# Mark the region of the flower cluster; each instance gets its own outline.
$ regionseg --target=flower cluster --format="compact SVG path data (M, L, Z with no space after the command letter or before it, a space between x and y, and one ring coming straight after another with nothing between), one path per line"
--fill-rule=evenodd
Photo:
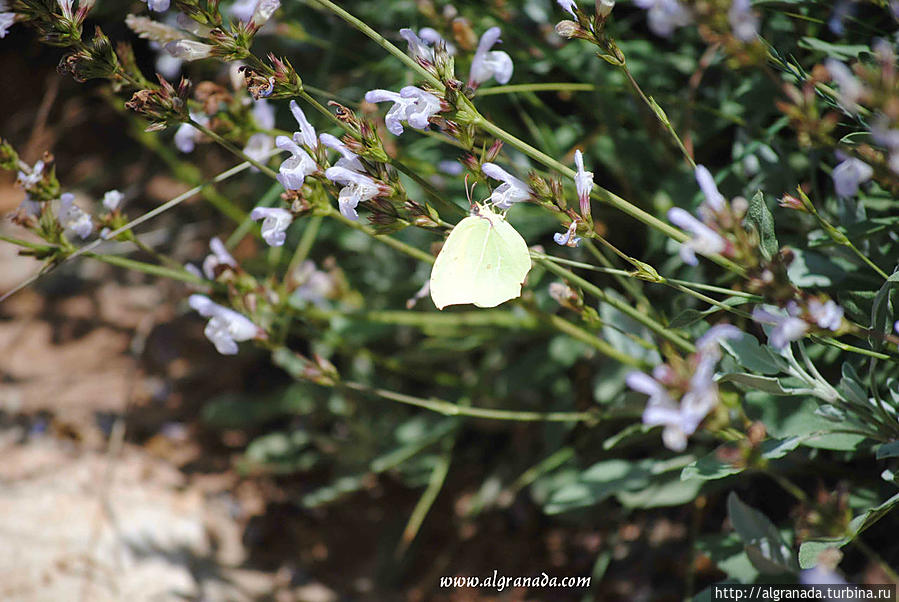
M693 434L705 418L719 403L718 386L714 378L716 366L721 357L720 344L723 340L742 336L741 330L733 326L724 324L712 327L696 341L697 352L684 360L673 361L655 367L652 376L641 372L632 372L626 378L627 385L634 390L648 395L649 399L643 414L643 422L648 425L664 425L662 437L665 446L674 451L683 451L686 447L688 436Z
M718 190L711 174L705 167L700 165L695 169L695 177L704 195L705 199L698 209L701 220L681 208L673 208L669 210L668 217L671 222L690 233L692 237L680 246L680 255L684 262L690 265L698 265L697 253L705 256L722 255L733 255L733 245L724 237L724 233L740 220L745 212L745 200L741 200L735 207L727 202Z

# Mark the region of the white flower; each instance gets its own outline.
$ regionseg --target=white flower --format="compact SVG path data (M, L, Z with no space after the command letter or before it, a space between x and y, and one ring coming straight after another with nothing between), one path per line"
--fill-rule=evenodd
M344 216L352 220L358 219L356 208L360 202L366 201L376 197L383 192L377 182L367 175L341 166L335 166L326 170L325 177L332 181L343 185L338 198L339 209Z
M577 19L576 11L577 8L575 0L556 0L561 8L569 13Z
M413 86L406 86L397 93L391 91L379 89L368 91L364 97L367 102L376 103L389 101L395 103L387 113L385 117L385 122L389 131L395 135L401 135L404 130L401 121L406 121L410 127L420 130L425 130L429 124L429 118L440 111L440 100L434 95Z
M851 69L844 64L834 59L826 59L825 66L830 75L832 80L838 87L838 99L843 108L852 113L857 112L859 107L858 102L866 93L866 88L862 82L861 83Z
M663 37L668 37L675 29L689 24L692 20L690 12L677 0L635 0L635 4L639 7L648 10L648 26L656 34Z
M117 210L124 199L124 195L118 190L110 190L104 194L102 201L103 206L110 212Z
M322 306L326 300L335 293L336 287L334 280L328 273L318 270L312 260L305 260L290 276L291 280L299 285L291 295L294 300L308 301L317 306Z
M686 211L680 208L671 208L668 213L668 220L692 234L692 238L680 246L680 255L684 262L690 265L698 265L697 253L708 256L722 253L727 247L727 241L713 230Z
M4 38L8 32L9 28L15 23L16 13L12 12L0 12L0 38Z
M315 129L308 120L304 113L295 100L291 100L290 105L290 109L300 127L300 131L294 134L293 139L298 144L303 144L310 149L315 149L318 144L318 140Z
M793 304L788 311L788 315L776 314L757 306L752 313L752 317L756 322L775 326L769 331L768 341L771 346L778 350L782 350L788 347L791 342L801 339L808 330L809 326L805 321L798 317L798 310Z
M310 155L293 140L285 136L277 136L276 141L276 147L291 152L291 157L283 161L279 169L278 181L288 190L298 190L302 188L305 177L317 171L317 165Z
M490 199L496 208L502 210L506 210L510 208L512 204L527 200L531 195L531 190L524 182L513 176L495 164L491 163L484 163L482 166L482 171L487 177L504 182L492 192Z
M450 57L456 55L456 49L454 45L443 38L435 29L429 27L425 27L419 30L418 34L421 40L426 43L435 48L441 43L443 43L447 53Z
M400 35L407 41L409 53L412 57L432 63L434 62L434 50L430 47L411 29L407 28L399 29Z
M191 153L195 148L196 143L203 134L190 123L183 123L178 129L175 134L174 141L176 146L181 153ZM205 115L190 112L190 119L204 126L208 126L209 118Z
M759 20L757 16L751 9L750 0L732 0L731 6L728 12L728 17L734 36L738 39L744 42L750 42L754 40L758 34L758 30Z
M17 181L24 189L28 190L37 184L42 180L45 164L42 160L38 160L29 173L19 170L17 176Z
M354 171L363 172L364 168L358 156L349 149L341 140L329 133L322 133L319 137L320 142L327 147L338 152L342 156L334 166L343 167Z
M263 219L261 230L262 238L271 246L282 246L286 239L286 231L292 221L293 217L291 213L285 209L279 208L256 207L252 210L250 215L251 219L256 220Z
M713 177L707 168L701 165L697 165L695 169L695 177L698 184L705 197L705 205L715 213L719 212L725 208L725 199L718 190Z
M626 378L626 383L630 388L650 396L643 414L643 423L649 425L664 425L663 434L663 443L670 449L681 452L686 446L687 433L682 424L682 417L679 405L670 395L663 385L655 379L642 372L630 372Z
M492 27L483 34L479 42L478 47L472 62L469 79L469 85L474 88L492 77L500 84L505 84L510 81L513 71L513 63L511 58L505 51L491 51L492 46L499 41L501 31L499 27Z
M589 214L589 197L594 185L593 173L585 170L582 151L579 149L575 151L575 162L577 167L577 171L575 179L576 187L579 199L582 214Z
M252 18L259 0L237 0L230 6L230 12L231 16L244 23L248 23Z
M184 61L171 55L166 51L162 51L157 54L157 57L155 63L155 69L166 78L170 80L175 79L179 76Z
M261 99L253 102L252 114L256 123L261 129L270 130L275 127L275 111L273 106L265 99Z
M141 0L146 2L150 11L161 12L167 11L170 5L170 0Z
M604 18L608 17L615 5L615 0L598 0L596 3L596 13L600 18Z
M164 45L165 50L173 57L186 61L192 61L207 58L211 55L214 46L193 40L187 39L169 42Z
M847 197L854 196L858 191L859 185L869 180L873 174L873 168L861 160L854 158L846 158L832 170L832 176L836 193L841 197Z
M723 339L739 338L743 332L738 328L732 325L726 324L720 324L710 328L700 337L696 341L697 352L703 356L708 357L713 357L717 360L721 357L720 346Z
M845 310L832 300L823 303L817 299L812 298L808 304L808 312L812 318L820 328L825 328L834 331L839 330Z
M249 138L243 150L244 154L259 163L265 163L272 151L274 146L272 137L264 133L256 133ZM256 167L252 167L253 171L258 171Z
M57 4L59 7L63 16L68 19L72 19L73 15L72 8L74 0L57 0Z
M59 200L59 209L57 215L58 222L64 229L66 233L73 233L84 239L88 237L93 230L93 224L90 215L74 204L74 195L70 193L63 193Z
M213 237L210 241L209 248L213 252L204 259L202 270L206 278L210 280L215 280L220 267L225 266L236 269L238 265L236 261L227 250L225 246L218 237Z
M195 294L190 296L189 301L190 306L204 317L210 318L204 330L204 334L215 346L218 352L225 355L235 355L238 351L237 342L251 340L261 334L261 329L250 320L241 314L232 310L217 304L204 295Z

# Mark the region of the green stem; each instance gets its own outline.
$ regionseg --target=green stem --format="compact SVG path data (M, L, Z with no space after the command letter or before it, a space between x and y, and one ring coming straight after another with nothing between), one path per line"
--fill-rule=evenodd
M426 80L441 92L445 89L443 83L404 52L391 43L364 22L329 0L307 0L315 3L335 14L368 37Z
M396 558L404 556L409 547L414 540L445 482L451 464L452 454L456 439L455 432L444 440L442 452L439 456L430 476L427 486L409 518L402 535L401 541L396 551Z
M229 151L258 169L273 179L277 179L277 173L267 166L246 155L242 150L238 148L218 134L207 127L190 118L189 123L208 137L212 139Z
M477 89L476 97L504 94L524 92L555 91L553 92L579 91L592 91L596 89L596 85L584 83L576 83L561 82L557 83L535 83L495 86Z
M617 361L623 364L643 369L651 369L653 366L641 360L628 355L616 349L610 344L558 315L552 314L546 314L544 319L557 330L592 347L608 357Z
M622 62L620 67L625 74L630 84L647 106L653 113L662 125L669 133L692 169L696 169L696 164L693 158L689 153L667 116L655 101L647 97L629 70L626 63Z
M339 212L330 207L329 212L325 214L351 228L356 229L398 251L421 261L432 264L434 263L435 259L432 255L386 235L377 234L372 228L361 223L347 218Z
M318 234L322 221L322 216L313 216L306 221L306 225L301 238L288 265L287 271L288 277L308 256Z
M192 274L186 270L177 270L118 256L86 252L84 255L110 264L156 276L164 277L194 284L208 284L207 281Z
M379 388L374 388L360 383L344 381L337 386L365 393L375 395L382 398L430 410L446 416L463 416L477 418L526 422L586 422L595 423L602 417L598 414L593 412L542 412L499 410L464 406L433 398L426 399L399 393Z
M551 272L574 283L590 293L601 301L606 303L645 326L653 332L672 343L682 350L691 353L695 351L695 346L690 342L675 333L644 313L626 303L608 295L600 288L570 271L542 258L537 258L538 262Z

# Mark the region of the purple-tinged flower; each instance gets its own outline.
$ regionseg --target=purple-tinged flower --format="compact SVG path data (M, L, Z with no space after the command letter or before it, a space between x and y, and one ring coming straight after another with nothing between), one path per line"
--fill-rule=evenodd
M64 18L72 20L73 15L73 11L72 9L74 0L57 0L57 4L59 7Z
M873 175L873 168L864 162L858 159L849 157L845 159L832 170L832 177L836 193L841 197L850 197L855 195L858 191L859 185L869 180Z
M201 138L202 134L199 130L189 123L183 123L177 130L175 134L174 141L176 148L183 153L191 153L195 148L196 142ZM195 121L201 125L207 126L210 118L204 114L191 112L190 115L191 120Z
M844 22L854 11L854 3L849 0L840 0L835 5L828 22L829 29L837 36L842 36L845 32L845 27Z
M42 210L43 204L39 202L31 200L30 195L26 193L25 197L16 210L25 216L40 217Z
M575 0L556 0L561 8L569 13L577 19L576 9L577 11L577 6Z
M237 0L230 6L230 12L231 16L244 23L248 23L252 18L259 0Z
M859 108L858 102L867 92L866 88L851 69L844 64L834 59L826 59L825 66L831 77L831 79L838 87L838 98L839 102L843 108L851 113L856 113Z
M146 2L150 11L159 12L163 12L169 9L170 4L170 0L141 0Z
M15 23L16 13L12 12L6 11L7 6L5 4L0 7L0 31L0 39L4 38L7 34L10 27Z
M154 66L157 72L164 76L166 79L171 80L177 79L181 72L184 60L174 57L165 50L158 52Z
M419 30L418 34L421 40L435 49L441 42L444 45L447 55L452 56L456 55L456 49L454 45L443 38L435 29L429 27L425 27Z
M697 352L704 357L712 357L718 360L721 356L720 347L722 340L729 339L738 338L744 333L738 328L729 324L719 324L710 328L700 337L696 341Z
M288 190L298 190L302 188L305 177L314 173L318 168L317 164L308 153L293 140L286 136L278 136L275 141L277 148L290 152L292 156L283 161L279 169L278 181Z
M577 225L577 221L573 220L565 233L555 233L553 236L554 241L561 246L577 247L582 238L575 236Z
M204 260L202 266L203 274L209 280L215 280L219 271L225 266L235 269L239 266L236 261L230 254L221 240L217 237L213 237L210 241L209 245L211 252Z
M290 276L291 281L298 284L291 294L292 299L306 301L320 307L324 305L327 299L333 296L338 288L332 276L326 272L317 269L314 262L310 260L306 260L295 269Z
M38 160L34 165L29 173L20 170L17 174L17 181L26 191L37 184L42 180L45 164L42 160Z
M586 216L590 214L590 194L595 184L594 183L593 173L585 170L582 151L578 148L575 152L575 160L577 171L575 178L576 187L582 215Z
M689 425L684 423L678 403L673 399L663 385L657 380L642 372L630 372L626 378L626 384L632 389L650 396L643 414L643 423L649 425L664 425L662 437L664 445L672 450L679 451L685 450L688 434L684 427Z
M721 211L725 208L725 199L718 189L713 177L707 168L701 165L697 165L695 169L695 178L705 198L704 206L709 208L713 213L717 213Z
M832 300L823 303L817 299L812 298L808 304L808 312L812 318L820 328L825 328L834 331L839 330L845 310Z
M238 0L232 4L230 11L231 15L244 23L252 22L259 27L266 23L280 6L280 0Z
M110 190L104 194L102 201L103 206L110 212L117 210L124 199L124 195L118 190Z
M341 156L335 165L337 167L343 167L360 173L364 172L364 168L359 157L346 146L341 140L329 133L322 133L319 137L320 142L327 147L338 152Z
M189 305L204 317L210 318L204 330L204 334L214 345L219 353L226 355L235 355L238 351L238 342L254 339L262 334L262 330L246 317L239 313L215 303L204 295L194 294L189 297Z
M434 50L430 47L410 28L404 28L399 30L400 35L405 39L408 45L409 54L414 58L430 63L434 63Z
M74 195L70 193L63 193L59 200L59 209L56 217L66 233L73 233L77 235L82 239L87 238L93 230L93 224L90 215L74 204Z
M398 93L386 90L378 89L368 91L365 96L365 100L370 103L393 102L394 104L385 116L385 122L389 131L395 135L401 135L404 130L401 121L406 121L410 127L420 130L426 130L429 124L429 118L440 111L441 107L439 98L432 94L413 86L406 86Z
M685 230L689 231L693 235L691 239L681 244L679 253L684 262L694 266L698 264L696 253L707 256L723 253L727 247L727 241L715 231L681 208L671 208L668 213L668 220Z
M275 127L275 111L273 106L265 99L261 99L253 103L252 114L256 123L261 129L270 130Z
M273 138L267 134L263 133L258 133L251 135L243 149L243 153L258 163L265 163L269 157L274 147ZM257 167L252 167L252 171L258 171Z
M349 219L354 220L358 219L356 208L360 202L370 200L385 193L381 185L368 175L340 166L335 166L326 170L325 177L332 181L343 185L338 198L340 212Z
M492 27L483 34L479 42L478 47L472 62L469 79L469 86L475 88L492 77L500 84L505 84L510 81L513 71L513 63L511 58L505 51L491 51L492 46L500 41L501 31L499 27Z
M294 141L298 144L303 144L310 149L315 149L318 144L318 140L315 129L308 120L304 113L295 100L291 100L290 105L290 110L297 121L301 130L293 135Z
M788 315L776 314L757 306L752 313L753 320L761 324L768 324L773 326L768 335L768 343L777 350L787 349L791 342L801 339L809 329L808 323L798 317L799 311L794 303L788 309Z
M501 210L507 210L515 203L527 200L531 195L531 190L525 183L507 172L494 163L484 163L482 166L482 171L487 177L504 182L493 191L490 198L495 207Z
M811 569L805 569L800 571L799 579L801 584L806 585L846 585L847 583L841 576L832 569L828 569L825 565L819 563Z
M447 160L440 160L437 165L437 169L443 173L452 176L457 176L462 174L465 168L459 161Z
M664 37L669 37L675 29L691 23L692 17L689 11L677 0L635 0L635 4L640 8L648 10L648 23L650 30L657 35Z
M256 207L251 212L250 216L252 220L257 221L263 219L261 230L262 237L269 246L282 246L286 240L286 231L293 219L292 214L287 210L280 208Z
M751 42L756 39L758 33L759 21L758 17L751 9L750 0L733 0L730 8L728 12L728 17L731 28L735 37L744 42Z

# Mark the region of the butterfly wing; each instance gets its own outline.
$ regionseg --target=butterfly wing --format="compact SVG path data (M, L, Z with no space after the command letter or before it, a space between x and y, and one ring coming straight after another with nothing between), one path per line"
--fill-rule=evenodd
M526 243L512 226L497 214L483 215L466 217L451 232L433 267L430 284L431 296L439 310L449 305L471 303L481 307L493 307L503 302L520 296L521 286L531 265Z

